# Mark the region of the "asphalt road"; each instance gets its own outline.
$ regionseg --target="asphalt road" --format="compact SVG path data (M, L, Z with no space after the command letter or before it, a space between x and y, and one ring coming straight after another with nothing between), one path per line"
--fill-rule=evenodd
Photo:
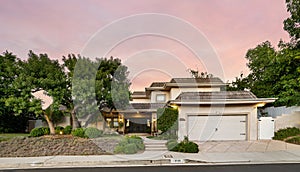
M298 164L273 164L251 165L227 165L207 166L203 165L199 166L160 166L128 167L108 167L86 168L62 168L42 169L8 170L0 170L6 172L13 172L11 171L18 172L57 172L61 171L66 172L170 172L201 172L241 172L265 172L269 171L274 172L295 172L300 170L300 163Z

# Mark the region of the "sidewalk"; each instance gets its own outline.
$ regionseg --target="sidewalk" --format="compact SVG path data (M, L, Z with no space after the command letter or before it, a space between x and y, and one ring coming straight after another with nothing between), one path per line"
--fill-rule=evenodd
M300 163L300 146L272 140L273 141L253 141L231 142L211 142L199 143L200 152L195 154L187 153L181 153L166 151L146 151L140 154L128 155L118 155L84 156L59 156L37 157L0 158L0 169L32 168L47 168L70 167L85 167L90 166L95 167L122 166L169 165L200 165L237 164L245 164L249 163L253 164L270 163Z

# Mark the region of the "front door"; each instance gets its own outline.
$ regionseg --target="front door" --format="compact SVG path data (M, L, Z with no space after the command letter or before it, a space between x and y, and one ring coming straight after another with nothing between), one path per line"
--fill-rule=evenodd
M139 117L133 116L128 116L125 120L126 128L126 132L129 133L151 133L151 117L148 115L144 115L140 116L137 116Z

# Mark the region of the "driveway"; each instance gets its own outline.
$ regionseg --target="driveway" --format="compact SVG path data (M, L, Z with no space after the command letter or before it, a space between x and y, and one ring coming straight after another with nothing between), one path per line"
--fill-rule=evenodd
M260 140L256 141L220 141L212 142L214 141L202 142L196 143L200 146L199 147L201 153L218 153L243 152L268 152L281 151L285 151L300 150L300 145L297 145L275 140Z

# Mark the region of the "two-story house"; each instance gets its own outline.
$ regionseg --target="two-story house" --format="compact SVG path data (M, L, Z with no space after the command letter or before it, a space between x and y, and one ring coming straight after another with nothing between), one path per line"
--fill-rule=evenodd
M263 106L267 103L275 102L275 98L258 98L252 93L248 91L225 91L226 84L218 78L174 78L167 82L154 82L143 91L133 92L131 101L129 107L123 110L118 110L116 117L108 120L123 121L126 133L148 133L155 132L157 128L156 124L157 116L156 112L158 108L169 107L178 108L179 115L178 122L178 137L181 141L186 135L191 140L203 141L210 140L257 140L258 136L257 113L257 107Z

